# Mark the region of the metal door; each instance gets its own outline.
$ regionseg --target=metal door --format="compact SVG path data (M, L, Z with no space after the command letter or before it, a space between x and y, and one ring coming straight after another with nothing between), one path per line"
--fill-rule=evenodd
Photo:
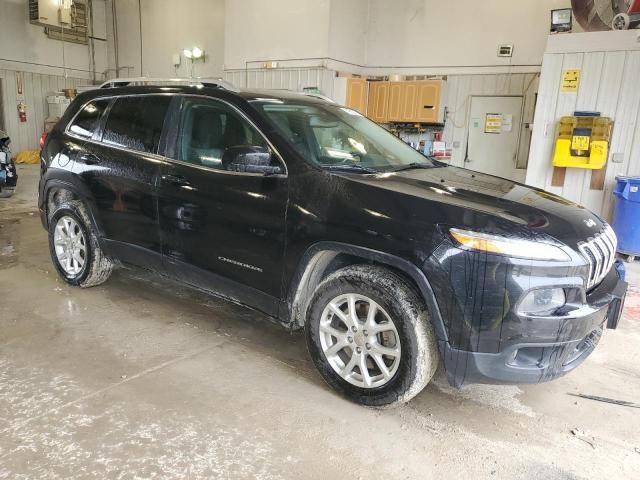
M485 173L515 180L522 180L524 176L524 170L516 170L517 165L523 105L523 96L474 96L471 100L469 120L469 134L467 154L465 166L470 169Z

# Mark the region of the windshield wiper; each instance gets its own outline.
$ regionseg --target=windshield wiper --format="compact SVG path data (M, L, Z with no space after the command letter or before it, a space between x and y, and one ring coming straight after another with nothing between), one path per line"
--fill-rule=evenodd
M368 173L373 174L378 173L378 170L372 168L366 167L359 165L350 165L346 164L340 165L341 164L335 165L326 165L320 164L320 167L325 170L336 171L350 171L355 172Z
M391 171L395 172L414 169L426 169L433 168L432 164L418 162L414 162L409 164L400 166L392 169Z

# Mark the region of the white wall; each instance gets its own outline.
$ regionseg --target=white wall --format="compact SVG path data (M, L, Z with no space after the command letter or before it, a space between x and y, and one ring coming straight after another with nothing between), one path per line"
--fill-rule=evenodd
M109 69L121 68L117 76L142 76L140 68L142 64L139 8L141 5L138 0L107 0L108 11L112 5L112 1L115 5L115 10L117 21L116 25L113 24L113 19L107 23L108 33L108 38L115 37L113 33L114 29L117 30L117 45L111 45L110 54L110 62ZM108 77L112 78L116 76L116 72L110 71ZM117 66L115 57L117 49Z
M550 24L550 9L570 7L570 0L485 0L481 1L451 0L370 0L368 28L366 39L366 62L368 66L431 67L447 67L501 65L540 65ZM498 44L514 44L514 58L497 58Z
M225 4L224 0L193 0L176 2L175 0L143 0L142 5L143 60L143 70L145 75L150 76L186 76L190 76L190 63L183 58L181 65L176 73L172 64L172 54L181 53L186 48L199 47L205 51L205 62L194 64L194 76L221 77L224 51L224 16Z
M638 31L621 32L600 32L550 37L543 64L526 182L563 196L609 218L611 213L612 193L616 175L640 175L640 88L638 88L640 75L640 45L637 41ZM600 111L602 115L613 118L614 124L603 190L591 189L592 171L572 168L567 170L563 186L552 186L553 167L551 163L555 145L555 137L560 117L573 114L576 110ZM567 69L581 69L581 79L578 92L560 92L562 72ZM614 153L622 162L612 163Z
M245 63L255 61L325 57L329 54L328 37L331 0L234 0L226 1L224 30L225 34L224 65L225 69L245 69Z
M197 46L205 51L205 62L195 62L193 76L218 77L222 75L222 70L224 51L224 32L225 0L107 0L108 5L115 1L117 22L118 54L118 66L120 70L119 76L142 76L159 77L190 76L190 64L182 55L183 49ZM173 54L181 54L181 64L176 72L173 65ZM110 52L111 68L115 68L115 52ZM108 36L114 36L113 25L108 25L111 31ZM115 76L115 72L111 72L110 77Z
M472 96L492 96L513 95L522 96L524 105L522 122L520 126L520 141L518 155L518 165L526 166L530 135L525 125L533 122L536 93L539 79L538 74L502 74L500 75L452 75L447 77L442 98L442 108L447 108L448 114L443 133L443 140L452 146L452 157L449 164L461 167L468 166L473 169L472 164L465 164L467 150L469 115ZM517 169L515 173L519 180L524 180L525 174L525 169Z
M29 24L28 0L1 0L0 21L0 96L1 101L0 128L4 128L12 139L12 149L14 153L27 149L37 148L39 138L44 128L44 121L48 116L46 95L64 88L74 88L81 84L87 84L93 76L90 65L89 46L74 44L46 38L43 27ZM94 36L100 38L106 37L105 0L93 0ZM102 78L101 74L107 67L107 43L99 40L94 40L96 69L98 81ZM17 103L22 102L26 105L27 122L23 123L18 122ZM22 81L23 93L19 94L17 89L18 79Z
M89 63L89 50L88 46L48 39L45 35L43 27L29 24L28 0L2 0L2 7L0 17L0 68L58 75L63 75L63 46L64 48L64 63L68 75L77 77L90 78ZM105 25L104 0L93 0L94 8L94 36L105 38ZM96 70L101 73L106 67L106 42L95 41Z
M50 75L28 72L17 72L13 70L0 69L0 83L2 87L2 94L0 102L3 106L4 123L0 118L0 127L8 133L12 141L11 148L14 155L21 151L38 148L38 141L44 129L44 122L48 115L48 108L45 97L52 92L58 91L64 88L74 88L87 83L86 79L82 79L69 77L65 78L58 75ZM19 122L17 111L18 97L22 98L27 107L27 121L23 123ZM19 96L17 90L17 77L21 79L23 87L23 95Z
M286 68L326 67L332 69L374 74L400 73L409 74L473 74L526 73L539 71L550 21L550 9L570 6L570 0L540 0L534 1L488 0L481 2L461 0L183 0L105 0L116 2L118 15L119 66L133 66L132 75L161 75L174 74L170 55L199 42L209 53L208 63L198 67L197 75L215 75L222 70L229 71L260 68L263 61L276 60ZM504 43L515 45L514 58L500 59L496 54L498 45ZM142 23L142 59L140 53L140 23Z
M276 69L253 69L248 71L242 70L225 71L224 76L225 80L239 87L255 89L271 89L301 91L307 87L316 87L324 94L332 98L336 99L335 84L334 80L336 72L322 67L310 67L308 68ZM345 103L343 98L341 103Z
M328 39L328 56L334 59L359 65L364 65L365 61L367 23L369 18L369 0L331 0Z

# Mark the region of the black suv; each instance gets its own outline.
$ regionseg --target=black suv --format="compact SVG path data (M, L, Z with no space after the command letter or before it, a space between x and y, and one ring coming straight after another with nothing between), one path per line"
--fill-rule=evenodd
M582 207L544 191L507 180L450 166L425 157L356 111L321 99L294 93L236 90L220 84L105 87L80 94L48 137L43 149L39 205L55 268L67 283L87 287L103 283L118 263L144 267L258 310L293 328L304 327L311 357L327 383L350 399L371 406L408 401L429 382L442 359L450 383L537 383L563 375L581 363L594 349L605 327L616 328L626 290L622 265L615 261L616 237L607 223Z

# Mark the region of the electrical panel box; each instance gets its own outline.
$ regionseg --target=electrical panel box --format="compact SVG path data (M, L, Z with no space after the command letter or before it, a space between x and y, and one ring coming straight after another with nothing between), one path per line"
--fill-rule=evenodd
M552 166L589 169L602 169L607 161L609 145L614 121L607 117L593 116L578 116L561 117Z
M79 5L76 1L75 5L73 0L29 0L29 17L30 23L37 25L59 27L59 26L70 27L73 25L73 8ZM86 6L83 4L83 8Z

